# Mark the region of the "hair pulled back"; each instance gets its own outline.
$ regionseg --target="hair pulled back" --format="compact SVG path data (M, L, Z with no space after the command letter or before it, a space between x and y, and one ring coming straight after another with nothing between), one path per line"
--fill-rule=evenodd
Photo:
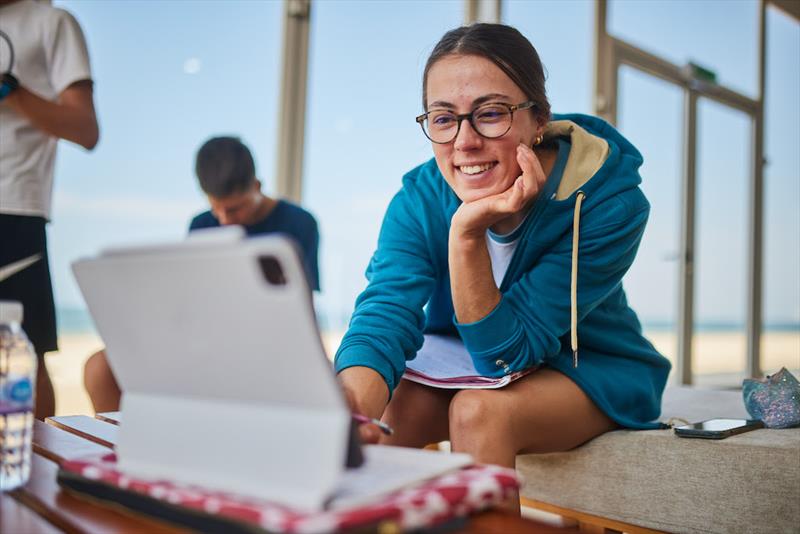
M546 95L544 70L538 54L532 44L516 28L500 24L476 23L448 31L435 46L428 59L424 70L423 81L423 106L427 110L427 82L429 71L436 62L450 55L473 55L486 58L499 67L523 92L537 106L533 110L540 120L549 121L551 114L550 104Z

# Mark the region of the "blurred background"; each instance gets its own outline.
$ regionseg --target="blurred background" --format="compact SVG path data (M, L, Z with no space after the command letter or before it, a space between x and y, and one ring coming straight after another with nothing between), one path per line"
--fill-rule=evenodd
M736 388L747 375L800 368L800 30L798 2L743 0L714 1L534 0L230 0L220 1L52 0L77 18L87 36L102 140L92 154L62 142L56 165L53 218L48 230L59 324L60 352L47 357L57 394L57 414L92 413L81 384L83 361L101 345L71 273L70 263L112 244L182 239L192 215L208 208L193 173L194 151L211 135L234 134L251 146L265 193L297 199L318 218L321 235L320 264L322 291L316 301L328 351L335 350L365 279L363 273L375 246L382 215L403 174L432 156L430 145L413 119L421 112L421 75L427 55L445 31L471 20L497 20L515 26L537 47L548 74L547 90L554 112L596 113L612 121L644 153L643 186L653 210L637 260L623 282L648 336L675 365L670 382ZM305 100L288 104L281 87L286 71L299 66L306 75ZM281 146L299 139L302 165L287 173ZM300 27L307 50L288 37ZM755 162L762 152L765 159L762 175ZM694 225L685 226L690 207ZM291 138L287 123L300 132ZM688 171L687 154L696 162ZM687 290L687 264L692 283Z

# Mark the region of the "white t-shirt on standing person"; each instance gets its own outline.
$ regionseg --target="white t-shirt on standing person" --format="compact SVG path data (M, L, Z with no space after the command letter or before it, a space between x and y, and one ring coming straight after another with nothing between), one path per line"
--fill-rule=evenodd
M0 28L10 39L13 45L15 58L12 73L24 87L46 100L56 101L62 91L77 81L91 80L88 52L83 32L75 19L68 12L34 0L20 0L0 7ZM57 139L32 125L27 119L0 101L0 213L50 217L53 177ZM0 36L0 72L7 72L9 60L9 45Z

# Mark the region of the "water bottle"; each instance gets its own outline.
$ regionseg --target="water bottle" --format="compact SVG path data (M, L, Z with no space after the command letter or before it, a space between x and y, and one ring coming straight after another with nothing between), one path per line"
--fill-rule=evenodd
M30 475L34 398L34 388L37 372L37 356L21 326L23 310L20 302L0 301L0 491L7 491L18 487L26 483Z

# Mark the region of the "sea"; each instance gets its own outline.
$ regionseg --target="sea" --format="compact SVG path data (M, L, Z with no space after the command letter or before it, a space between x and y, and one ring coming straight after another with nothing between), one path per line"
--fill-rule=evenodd
M60 335L90 334L96 334L96 329L92 319L87 309L67 307L58 307L57 312L58 331ZM713 332L717 333L730 332L743 332L745 328L745 323L717 321L708 321L695 324L695 332ZM322 330L345 330L347 325L347 314L339 314L334 318L322 316L318 317L318 322ZM771 322L764 325L763 332L792 332L800 334L800 322ZM644 332L670 332L675 330L675 323L661 320L643 320L642 324Z

